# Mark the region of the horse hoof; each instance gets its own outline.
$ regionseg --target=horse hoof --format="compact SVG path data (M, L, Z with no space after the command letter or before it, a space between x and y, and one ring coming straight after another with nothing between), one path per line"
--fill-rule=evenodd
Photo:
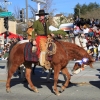
M53 92L58 96L61 94L57 91L56 92L53 88Z
M64 87L60 87L62 88L58 91L61 93L66 89Z
M34 92L39 93L38 89L35 87Z
M59 91L61 93L65 90L61 88Z
M55 94L58 96L60 96L60 93Z
M8 93L11 93L10 88L6 89L7 94Z

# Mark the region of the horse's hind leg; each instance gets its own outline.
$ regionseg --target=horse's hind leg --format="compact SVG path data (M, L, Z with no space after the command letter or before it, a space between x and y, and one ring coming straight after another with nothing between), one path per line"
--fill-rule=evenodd
M31 64L30 67L26 67L26 71L25 75L28 82L31 88L34 92L38 92L37 88L34 86L31 80L31 70L32 72L31 68Z
M8 69L8 73L6 85L6 90L9 94L10 90L10 84L11 78L15 71L17 70L18 66L16 65L11 64L13 65Z
M61 92L65 90L65 89L69 84L71 76L70 75L67 68L66 67L61 70L64 75L67 76L67 80L65 80L65 84L62 86L60 92L61 90Z

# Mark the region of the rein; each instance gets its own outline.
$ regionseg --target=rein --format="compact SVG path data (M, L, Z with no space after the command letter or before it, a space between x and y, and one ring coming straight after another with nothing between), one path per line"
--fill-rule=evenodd
M67 59L68 58L68 54L67 50L63 44L59 41L57 39L53 39L56 41L62 46L64 50L67 55Z

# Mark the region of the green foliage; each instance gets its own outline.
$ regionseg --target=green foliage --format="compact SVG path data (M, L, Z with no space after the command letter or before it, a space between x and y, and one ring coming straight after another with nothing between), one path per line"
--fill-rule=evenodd
M9 20L14 21L16 20L14 16L10 16L9 19Z
M81 14L85 14L88 10L88 6L85 4L84 3L81 7Z
M0 12L3 12L4 11L2 7L0 5Z
M95 9L96 10L100 8L100 5L95 2L93 3L86 4L80 5L79 3L77 4L76 5L74 9L74 17L79 15L79 12L81 16L87 14L85 13L90 12L94 10ZM80 9L80 13L79 11Z
M62 30L58 30L56 31L52 31L52 33L56 35L61 34L63 36L67 35L66 34L66 32Z
M64 17L60 17L60 24L64 19Z

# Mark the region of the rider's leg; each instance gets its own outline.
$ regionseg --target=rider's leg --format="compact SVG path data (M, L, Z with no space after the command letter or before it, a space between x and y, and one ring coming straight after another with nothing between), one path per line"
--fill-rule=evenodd
M45 67L46 69L50 69L49 63L50 62L46 60L46 46L47 38L43 38L41 39L40 40L40 48L41 54L40 52L40 57L39 62L40 60L40 65ZM45 64L46 62L47 64L48 65Z

